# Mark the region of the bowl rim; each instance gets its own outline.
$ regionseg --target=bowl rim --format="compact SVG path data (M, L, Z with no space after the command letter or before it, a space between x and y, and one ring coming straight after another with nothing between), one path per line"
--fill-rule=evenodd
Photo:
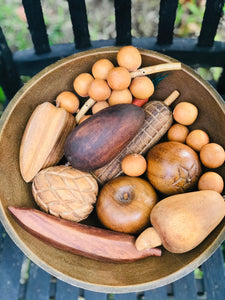
M208 259L212 255L225 239L225 228L220 232L216 238L207 249L188 264L167 276L161 278L153 281L134 285L115 286L100 284L89 283L84 281L78 280L63 273L49 265L41 259L21 240L12 226L5 212L0 200L0 220L9 236L20 250L37 265L44 270L55 277L72 285L85 289L97 292L112 293L119 293L138 292L160 287L168 284L188 274ZM73 54L54 63L46 67L30 79L16 94L7 106L2 115L0 121L0 143L5 129L5 125L11 114L19 102L24 93L41 79L62 66L62 65L67 64L74 60L87 56L91 56L94 54L109 52L113 53L117 52L122 47L104 47L100 48L88 50ZM225 104L222 98L216 90L190 67L182 63L182 70L186 72L202 85L204 85L217 103L225 113ZM161 59L168 62L179 62L178 60L163 54L156 51L138 48L142 55L150 55L153 57Z

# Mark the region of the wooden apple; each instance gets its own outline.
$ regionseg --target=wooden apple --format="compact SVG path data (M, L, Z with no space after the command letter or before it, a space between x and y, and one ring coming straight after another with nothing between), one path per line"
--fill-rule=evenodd
M99 194L96 206L97 215L102 224L106 227L112 230L121 232L134 234L139 232L145 228L149 223L150 212L157 201L157 195L152 185L145 180L139 177L120 176L110 181L104 185Z
M147 176L150 182L155 189L166 195L170 195L192 191L196 186L202 170L200 161L196 152L191 148L189 146L179 142L172 141L168 141L156 145L150 149L147 155Z

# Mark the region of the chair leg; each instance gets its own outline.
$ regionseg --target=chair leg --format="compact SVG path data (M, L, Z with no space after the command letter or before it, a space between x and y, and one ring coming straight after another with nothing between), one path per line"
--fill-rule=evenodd
M218 92L222 95L225 95L225 69L224 67L221 75L217 84L217 88Z

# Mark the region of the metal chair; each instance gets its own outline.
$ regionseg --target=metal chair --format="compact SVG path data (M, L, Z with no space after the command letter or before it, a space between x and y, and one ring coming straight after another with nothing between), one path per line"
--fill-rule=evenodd
M33 76L45 67L62 58L84 50L113 45L119 46L132 44L137 47L158 51L175 58L193 67L225 67L225 42L219 41L214 41L219 22L222 15L224 0L207 0L204 16L200 33L197 39L193 39L174 37L174 25L178 0L161 0L160 5L158 31L157 37L148 37L136 38L131 35L131 14L132 0L114 0L115 14L115 25L116 39L92 41L90 35L85 0L68 0L71 22L74 35L74 43L68 44L50 45L47 32L40 0L22 0L33 44L33 48L12 53L7 44L7 32L3 32L0 26L0 83L7 98L6 105L22 85L21 75ZM177 281L167 286L141 293L121 294L110 295L92 292L71 286L53 277L38 267L25 256L10 239L1 225L0 230L0 287L2 300L10 300L68 299L97 299L122 300L129 299L164 300L168 299L183 300L188 299L221 300L225 299L225 281L223 248L219 247L215 253L196 271ZM215 86L221 95L225 95L225 73L224 68L222 74ZM201 274L199 278L197 272Z

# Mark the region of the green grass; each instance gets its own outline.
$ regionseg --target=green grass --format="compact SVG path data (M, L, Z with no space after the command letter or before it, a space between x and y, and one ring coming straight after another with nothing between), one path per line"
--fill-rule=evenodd
M19 18L19 17L16 10L18 7L18 5L13 6L13 3L7 3L6 1L6 4L1 4L0 17L1 26L6 37L8 43L12 51L21 50L26 48L31 47L31 42L28 35L27 34L27 24Z
M195 37L199 34L203 17L204 13L204 7L200 5L197 5L196 0L192 0L189 2L179 3L178 6L176 18L175 23L175 31L176 35L183 37Z
M2 103L2 105L5 101L5 96L3 91L1 87L0 88L0 103Z

